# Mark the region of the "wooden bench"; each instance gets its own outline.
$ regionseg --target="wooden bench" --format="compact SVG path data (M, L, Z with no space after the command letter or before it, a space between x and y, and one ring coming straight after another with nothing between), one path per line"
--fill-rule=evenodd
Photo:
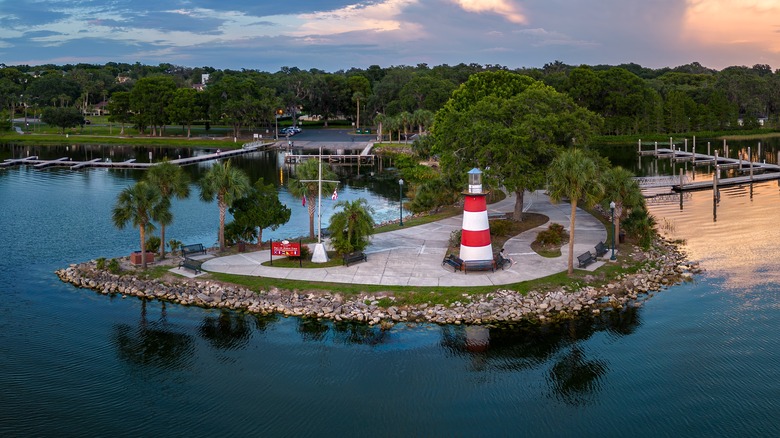
M595 247L595 256L597 257L601 257L605 255L608 251L608 249L604 243L600 241Z
M202 272L201 266L201 262L193 259L186 258L181 262L178 267L188 269L192 271L196 274Z
M472 271L488 271L495 272L496 264L494 260L468 260L463 262L463 269L465 273Z
M463 260L453 254L449 254L448 256L444 258L442 262L442 266L448 265L452 267L454 272L462 270L463 264Z
M357 251L359 252L354 252L343 255L343 264L347 266L351 263L362 261L367 261L367 257L366 257L365 253Z
M196 244L184 245L181 246L181 250L182 256L186 257L187 255L199 253L202 254L206 253L205 247L200 243Z
M577 257L579 265L580 268L584 268L588 266L590 264L596 261L596 257L590 251L586 251L588 252L582 254Z

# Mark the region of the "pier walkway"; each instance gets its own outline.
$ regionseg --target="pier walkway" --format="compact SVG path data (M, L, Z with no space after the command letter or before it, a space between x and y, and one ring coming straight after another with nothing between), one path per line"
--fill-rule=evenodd
M55 159L42 160L35 156L16 159L7 159L0 163L0 167L8 167L20 165L31 165L37 169L41 169L51 167L67 167L72 170L76 170L90 167L95 168L130 169L146 169L159 163L146 163L138 162L134 159L130 159L122 162L102 161L99 158L86 161L76 161L72 160L68 157L63 157ZM173 164L183 166L206 161L228 158L264 150L276 144L273 142L266 143L260 142L253 142L244 144L242 148L226 150L183 158L168 160Z
M775 180L780 180L780 165L752 161L740 158L719 157L716 150L715 155L708 155L685 150L678 150L674 148L656 148L652 150L638 150L641 156L649 155L658 158L670 159L675 162L689 162L696 166L702 166L707 165L715 168L714 179L693 182L683 173L678 176L646 177L637 179L638 183L646 196L660 193L659 188L666 187L678 192L711 189L715 187L723 187ZM721 171L729 171L738 175L724 178L719 176Z

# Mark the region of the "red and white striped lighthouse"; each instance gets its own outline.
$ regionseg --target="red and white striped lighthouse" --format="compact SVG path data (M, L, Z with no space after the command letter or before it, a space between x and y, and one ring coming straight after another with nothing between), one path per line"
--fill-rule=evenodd
M463 261L474 260L492 260L493 256L486 203L487 192L482 191L482 173L479 169L475 168L468 172L469 184L468 191L464 193L465 198L461 238L460 257Z

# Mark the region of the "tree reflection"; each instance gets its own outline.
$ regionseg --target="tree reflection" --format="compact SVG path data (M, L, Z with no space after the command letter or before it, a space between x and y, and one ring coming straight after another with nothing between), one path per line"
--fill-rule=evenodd
M377 326L373 326L361 323L349 322L335 322L333 326L335 338L345 343L365 345L378 345L386 342L389 337L389 332Z
M596 360L588 360L585 356L579 345L573 345L568 352L561 357L552 367L549 374L551 388L558 399L573 405L583 405L589 402L591 397L599 388L600 377L604 375L608 368L604 361Z
M309 318L298 318L297 332L300 333L303 340L306 341L320 341L324 340L327 333L330 330L327 322L319 319Z
M251 333L250 329L247 323L245 314L225 310L221 310L218 317L209 316L205 317L203 322L198 330L199 335L210 343L214 348L228 350L243 348L246 344L250 337Z
M114 326L113 341L116 346L119 358L133 365L149 366L170 369L180 369L188 366L194 354L194 341L191 335L173 331L171 326L165 320L164 303L160 321L147 321L146 300L141 300L141 317L137 328L127 324L118 324Z
M581 345L599 331L622 336L632 334L641 323L638 308L628 308L621 312L607 311L594 318L580 318L553 324L539 324L525 323L487 328L475 331L473 327L448 325L441 327L441 345L450 354L469 358L472 371L511 371L549 368L547 382L554 397L568 404L579 405L587 403L600 387L600 380L608 370L608 364L602 360L588 359Z

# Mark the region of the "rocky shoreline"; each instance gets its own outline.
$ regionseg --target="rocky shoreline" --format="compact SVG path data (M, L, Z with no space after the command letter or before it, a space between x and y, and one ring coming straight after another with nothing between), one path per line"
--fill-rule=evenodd
M427 322L439 324L491 324L530 321L543 322L598 314L603 311L641 305L642 300L650 293L690 279L700 271L698 263L688 262L682 252L672 243L661 240L652 249L631 254L633 258L642 262L644 267L634 274L624 276L599 287L585 286L575 291L560 289L546 293L532 292L525 295L510 290L500 289L492 293L473 296L464 293L464 299L449 306L424 304L416 306L379 306L379 299L395 300L391 295L377 294L363 294L348 299L336 293L300 293L273 288L258 293L242 287L207 280L183 279L172 282L161 280L144 280L131 275L117 275L97 268L96 260L73 265L55 272L60 279L77 287L91 289L106 295L116 294L210 308L226 308L260 314L276 313L293 316L331 319L337 321L352 321L389 326L397 322Z

